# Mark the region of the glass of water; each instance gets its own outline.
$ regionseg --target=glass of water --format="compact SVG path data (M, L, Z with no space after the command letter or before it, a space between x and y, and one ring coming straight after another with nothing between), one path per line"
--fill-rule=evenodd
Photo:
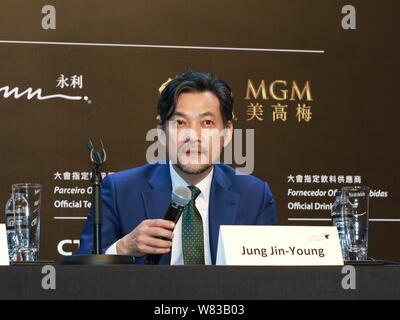
M40 219L41 197L41 192L42 188L40 184L24 183L12 184L12 194L14 206L14 219L15 235L17 250L17 261L28 262L37 261L38 259L40 246Z
M368 260L368 234L369 212L369 187L365 186L354 186L350 187L343 187L342 192L351 208L351 219L348 220L347 224L347 228L349 243L349 248L350 260L354 260L361 261Z

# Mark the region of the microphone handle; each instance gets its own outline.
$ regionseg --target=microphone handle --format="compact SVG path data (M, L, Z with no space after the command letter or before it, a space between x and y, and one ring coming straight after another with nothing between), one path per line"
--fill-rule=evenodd
M185 208L184 206L175 206L174 203L171 203L163 220L167 220L172 221L176 224ZM145 264L152 265L158 265L162 255L160 254L148 254L147 256L146 254ZM159 236L157 238L168 241L172 241L171 240L164 237ZM173 231L174 229L170 230Z

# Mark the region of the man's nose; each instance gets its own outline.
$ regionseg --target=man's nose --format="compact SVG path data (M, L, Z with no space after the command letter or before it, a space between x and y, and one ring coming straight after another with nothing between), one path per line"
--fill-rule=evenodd
M190 141L200 141L201 139L201 126L196 124L192 124L189 128L186 129L185 134L185 139L184 137L185 142Z

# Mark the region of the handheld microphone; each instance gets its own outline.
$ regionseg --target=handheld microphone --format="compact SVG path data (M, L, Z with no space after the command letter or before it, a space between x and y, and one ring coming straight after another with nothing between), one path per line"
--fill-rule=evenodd
M191 190L187 187L178 187L173 190L171 197L171 202L169 206L165 215L164 220L172 221L176 224L180 217L186 206L191 200ZM158 265L162 254L148 254L145 260L145 264ZM170 240L164 237L158 237L159 239Z

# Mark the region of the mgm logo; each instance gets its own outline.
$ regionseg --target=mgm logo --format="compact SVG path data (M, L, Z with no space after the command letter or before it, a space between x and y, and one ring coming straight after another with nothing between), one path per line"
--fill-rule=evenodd
M296 112L295 117L298 122L310 122L312 118L312 114L310 102L314 101L313 99L310 81L305 81L304 85L299 85L297 81L275 80L268 85L267 86L265 79L255 85L251 79L248 79L245 100L254 100L247 107L247 121L255 120L262 121L264 120L264 104L268 101L274 101L271 105L272 117L273 122L279 121L286 122L288 118L288 107L295 102Z

